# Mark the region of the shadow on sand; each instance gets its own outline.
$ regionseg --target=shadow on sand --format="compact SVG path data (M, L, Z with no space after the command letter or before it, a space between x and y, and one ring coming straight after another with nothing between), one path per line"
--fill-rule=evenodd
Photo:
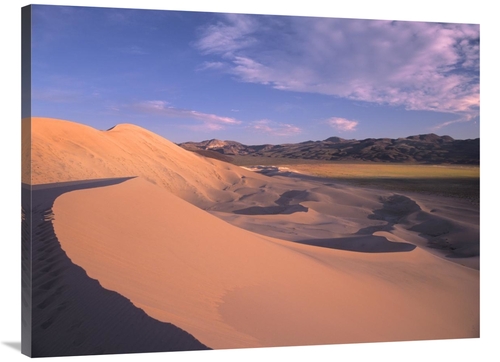
M378 220L388 221L386 225L371 226L358 230L358 232L351 236L341 238L301 240L297 242L305 244L342 250L370 253L405 252L414 250L416 245L404 242L393 242L382 236L372 235L378 231L391 231L394 224L398 223L411 214L422 209L416 202L405 196L395 194L389 197L381 198L382 208L376 210L367 218Z
M268 207L254 206L250 207L233 211L234 214L249 215L275 215L282 214L287 215L292 214L298 212L307 212L308 208L298 203L302 197L307 196L307 191L299 190L291 190L284 193L274 202L277 206L266 206Z
M191 335L171 324L161 322L150 317L120 294L103 288L98 281L90 278L82 268L72 263L61 247L54 232L52 221L54 217L51 210L55 199L64 193L77 190L114 185L125 181L131 178L120 178L116 179L90 180L40 185L31 187L23 184L23 289L23 338L22 347L23 353L35 357L127 353L209 349ZM25 258L31 254L31 261Z
M414 250L416 246L410 243L396 242L392 242L381 236L368 235L362 236L356 236L340 238L324 239L314 239L297 241L300 243L317 246L341 250L370 253L406 252Z

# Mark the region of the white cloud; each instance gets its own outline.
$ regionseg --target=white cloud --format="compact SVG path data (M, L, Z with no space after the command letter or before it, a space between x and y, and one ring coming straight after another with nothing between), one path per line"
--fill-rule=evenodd
M292 91L318 93L354 100L405 107L410 110L426 110L457 113L477 114L479 105L479 26L475 25L341 19L233 15L224 17L217 23L204 28L196 45L203 54L220 55L219 62L224 64L224 70L235 76L241 81L269 85L277 89Z
M196 126L189 126L194 130L217 130L224 129L226 126L239 124L242 122L234 118L219 116L218 115L199 112L194 110L181 109L170 106L168 102L159 100L153 100L151 101L146 101L138 103L133 107L142 112L156 114L171 118L182 118L196 120L202 122L202 125Z
M269 134L276 136L291 136L296 135L302 132L302 129L298 127L293 125L275 122L269 120L263 119L264 120L255 121L250 124L249 128L253 129L253 130Z
M331 127L336 129L340 131L355 131L358 124L358 122L353 120L349 120L344 118L336 117L332 117L326 121Z
M249 35L256 30L257 24L254 17L234 14L225 14L223 20L215 24L209 25L202 29L200 38L196 43L196 47L206 54L221 54L225 56L231 56L235 51L249 46L256 41Z
M476 118L474 115L467 114L463 116L456 119L445 122L438 124L433 127L432 126L432 131L435 132L439 131L439 130L448 126L452 124L468 122Z

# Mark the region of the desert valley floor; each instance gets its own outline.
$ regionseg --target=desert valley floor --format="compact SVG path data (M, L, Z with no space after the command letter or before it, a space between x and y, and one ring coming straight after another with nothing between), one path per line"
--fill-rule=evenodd
M32 245L25 241L24 248L32 248L32 315L24 322L32 325L32 351L35 356L259 347L479 337L479 206L461 199L352 186L321 178L276 173L272 176L192 153L153 133L133 125L119 125L105 132L72 122L42 118L23 120L24 134L31 136L31 169L23 173L24 193L32 189L32 203L24 209L25 222L33 225Z

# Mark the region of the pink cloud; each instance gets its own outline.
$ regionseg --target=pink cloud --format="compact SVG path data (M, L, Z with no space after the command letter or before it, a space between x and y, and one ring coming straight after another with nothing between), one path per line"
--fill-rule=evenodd
M337 117L333 117L326 121L331 127L336 129L340 131L355 131L358 124L358 122L353 120L349 120L344 118Z
M417 22L285 17L281 19L232 15L222 19L211 27L205 28L197 45L202 52L221 56L220 62L224 63L226 71L243 81L268 85L281 90L324 94L348 99L403 107L410 110L427 110L440 112L477 114L479 103L479 26L467 24L448 24Z
M302 132L302 129L298 127L293 125L275 122L268 120L265 119L254 122L248 127L256 131L262 132L277 136L290 136L298 134Z
M198 111L176 108L171 106L165 101L155 100L153 101L146 101L136 104L134 107L142 112L159 114L160 115L171 118L183 118L201 121L203 125L197 126L189 126L194 130L219 130L224 128L229 125L236 125L242 122L234 118L221 116L213 114L203 113Z

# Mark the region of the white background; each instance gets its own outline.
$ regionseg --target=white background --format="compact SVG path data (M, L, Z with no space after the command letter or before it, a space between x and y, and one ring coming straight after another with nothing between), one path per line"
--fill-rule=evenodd
M500 353L496 347L500 340L498 331L500 298L496 295L499 290L498 246L499 240L496 232L498 193L495 180L495 170L499 154L498 148L497 123L499 119L497 108L500 103L500 95L498 91L499 40L498 12L494 10L492 1L480 0L471 1L421 0L412 2L381 0L370 1L352 0L336 1L312 0L290 3L280 0L231 1L227 0L139 1L68 1L41 2L47 5L67 5L121 7L149 9L182 10L355 18L470 23L480 24L481 38L481 227L481 335L480 339L384 343L214 351L72 357L63 357L56 360L95 361L198 361L272 360L357 361L369 360L398 361L485 361L498 360ZM20 352L21 298L20 188L21 142L20 130L21 104L21 7L31 3L17 0L4 2L0 11L1 40L0 47L1 60L0 111L0 226L0 281L0 360L6 361L27 360Z

